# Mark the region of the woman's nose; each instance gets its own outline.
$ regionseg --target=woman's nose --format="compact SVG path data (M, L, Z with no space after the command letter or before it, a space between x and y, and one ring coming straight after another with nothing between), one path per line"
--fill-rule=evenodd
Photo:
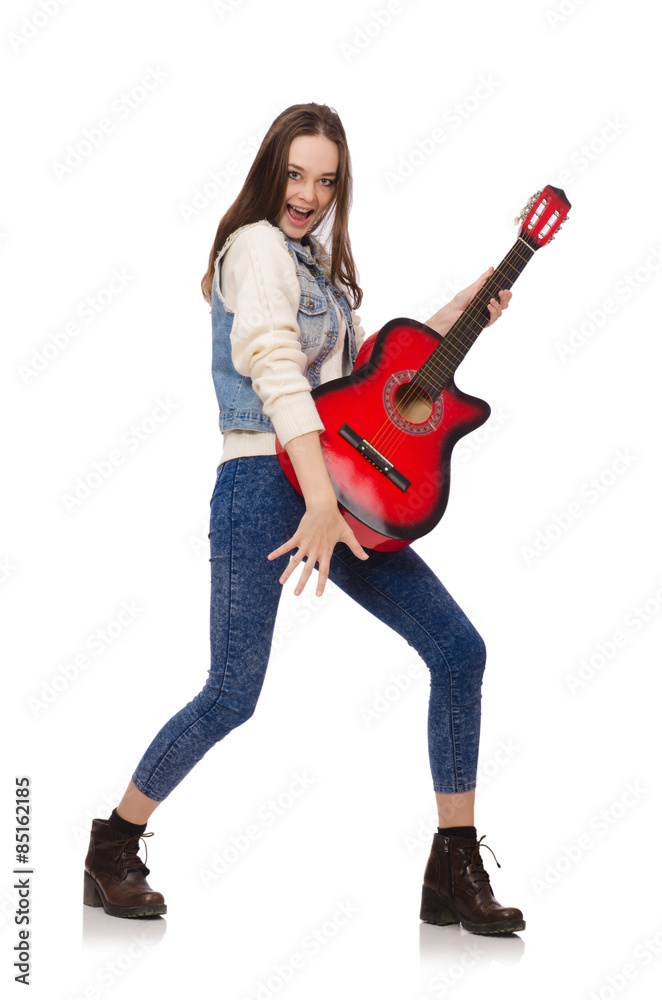
M310 203L314 203L315 197L314 185L311 181L307 184L303 186L302 192L302 196L306 202Z

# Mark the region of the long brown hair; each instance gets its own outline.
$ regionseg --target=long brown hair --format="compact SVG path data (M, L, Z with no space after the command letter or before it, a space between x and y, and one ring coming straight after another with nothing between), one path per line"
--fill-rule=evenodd
M220 221L209 257L208 268L201 282L202 293L206 301L210 304L215 260L227 237L239 227L265 219L270 220L280 212L286 189L289 148L293 139L300 135L323 136L336 143L339 157L335 195L308 232L316 232L334 209L331 233L331 282L343 282L351 292L353 300L350 304L353 309L358 309L364 295L358 283L347 227L353 187L350 156L344 128L336 111L325 104L307 103L291 105L275 118L264 137L241 190Z

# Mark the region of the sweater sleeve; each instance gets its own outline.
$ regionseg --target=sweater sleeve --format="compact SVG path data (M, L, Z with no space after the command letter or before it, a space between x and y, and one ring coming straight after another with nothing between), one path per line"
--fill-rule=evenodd
M311 431L325 430L311 395L311 386L304 374L307 358L300 345L297 315L300 299L300 287L293 262L279 235L266 226L255 225L239 234L226 252L221 269L221 292L234 315L230 337L232 361L238 372L251 378L254 389L262 401L264 413L271 419L280 442L283 446L292 438Z

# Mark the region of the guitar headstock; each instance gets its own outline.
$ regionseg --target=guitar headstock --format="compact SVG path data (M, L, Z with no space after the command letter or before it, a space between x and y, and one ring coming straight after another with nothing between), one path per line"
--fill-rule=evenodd
M563 190L547 185L543 190L535 193L529 200L519 216L515 218L515 223L522 221L518 233L533 249L537 249L553 239L567 215L571 206Z

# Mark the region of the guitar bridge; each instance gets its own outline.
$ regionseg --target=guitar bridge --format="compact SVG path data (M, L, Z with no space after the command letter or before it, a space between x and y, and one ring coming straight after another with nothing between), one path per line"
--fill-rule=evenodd
M371 444L363 438L345 422L338 430L339 435L350 444L404 493L412 484L402 473Z

